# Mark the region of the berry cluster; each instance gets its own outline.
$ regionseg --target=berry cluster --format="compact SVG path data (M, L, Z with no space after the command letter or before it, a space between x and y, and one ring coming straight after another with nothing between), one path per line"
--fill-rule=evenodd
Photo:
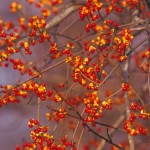
M20 99L25 100L32 95L36 96L38 105L37 119L29 119L28 126L31 130L30 134L31 142L24 142L23 147L17 146L15 150L28 149L48 150L83 149L91 149L89 148L97 149L99 141L94 139L88 139L88 145L82 143L82 137L89 133L83 129L88 129L89 132L115 146L111 149L122 149L123 146L128 149L128 144L115 144L109 135L108 128L112 128L117 131L119 127L115 127L99 122L104 120L105 111L112 112L115 105L119 110L126 107L126 115L127 119L124 124L124 128L128 135L149 135L149 129L146 124L150 118L150 114L147 108L150 106L145 104L146 102L140 94L131 88L130 80L125 79L124 71L126 66L122 65L122 61L126 62L129 58L131 63L135 60L137 67L142 69L145 73L149 73L149 66L150 48L143 50L136 50L144 43L138 44L133 48L132 43L135 38L137 31L143 31L143 25L146 32L148 27L144 16L146 7L144 0L89 0L80 2L76 1L50 0L26 0L30 7L34 7L39 15L27 17L22 9L23 6L16 2L12 2L10 6L10 12L20 14L15 17L21 16L16 23L0 19L0 67L7 67L7 69L12 66L14 70L19 71L22 79L13 85L0 85L0 107L10 103L19 103ZM58 29L63 29L58 34L59 30L52 30L65 18L78 7L79 4L79 17L83 21L85 31L75 34L75 37L70 37L71 26L75 25L76 21L71 24L66 23L66 27L58 26ZM48 86L45 82L45 73L63 63L68 67L66 70L67 78L64 74L65 70L63 67L63 74L67 79L63 81L57 86L56 81L50 81ZM20 55L24 58L32 58L33 50L44 43L48 44L48 53L43 56L34 62L21 59ZM49 110L45 115L47 120L47 124L42 126L40 110L41 104L40 99L44 103ZM121 84L121 88L117 91L108 81L117 81L115 73L120 76L125 81L129 81ZM72 140L67 140L71 137L64 136L63 132L59 137L57 130L63 122L67 122L65 127L69 127L65 132L73 135ZM129 22L129 20L133 20L136 15L138 9L140 9L139 14L140 22ZM100 99L101 93L105 88L109 89L106 91L104 100ZM139 70L134 70L132 66L127 72L132 74ZM83 88L82 97L77 86ZM105 133L103 137L103 128L107 129L107 138ZM76 138L81 128L82 130L80 134L80 139ZM60 9L61 13L57 15L55 21L55 15ZM25 77L29 77L26 81L21 81ZM135 102L137 98L143 103ZM46 74L49 78L51 80L51 74ZM147 88L144 84L143 92ZM149 85L149 76L146 85ZM130 106L126 105L128 99ZM51 129L55 123L56 128ZM49 60L53 61L50 65ZM112 83L117 87L118 84ZM44 66L48 66L45 70ZM79 126L81 122L83 126ZM56 78L57 82L60 81Z
M41 18L38 16L35 16L31 17L28 23L29 28L30 28L36 31L39 30L43 30L44 29L46 25L46 21L42 18Z
M17 11L22 9L22 5L16 2L12 2L10 6L10 9L12 13L16 13Z
M33 119L30 119L28 123L29 127L34 129L32 131L31 129L30 135L32 142L26 142L21 146L23 147L18 146L17 145L16 150L27 149L42 149L40 150L47 149L60 150L64 150L70 147L71 148L74 150L76 150L75 144L68 140L69 139L65 136L61 136L63 137L59 139L54 139L54 136L49 134L49 129L50 131L49 127L40 125L37 120Z
M59 110L53 112L53 116L55 121L59 121L61 119L65 118L65 117L67 114L66 110L64 108L60 108Z
M52 59L55 59L61 56L63 52L61 53L57 44L58 43L52 42L51 41L50 46L49 53Z
M122 90L125 91L130 91L130 89L131 89L129 84L127 83L122 83Z
M0 41L2 46L6 45L8 46L4 48L6 49L1 50L0 53L0 63L4 61L8 61L8 59L11 55L19 52L19 50L15 45L15 41L19 39L20 37L18 33L9 33L8 35L2 27L0 27L0 33L1 41ZM5 26L4 27L5 29Z
M98 19L99 19L99 15L96 14L96 12L101 10L103 7L103 3L98 1L99 0L88 0L86 4L86 6L83 6L79 7L79 14L82 21L85 17L87 17L91 18L92 21L94 21Z
M38 1L32 0L27 0L27 2L31 5L33 5L40 10L42 16L45 18L49 17L52 13L57 14L58 14L59 8L58 6L63 3L63 0L50 0L52 1L46 0L36 0ZM47 8L49 7L52 9Z
M134 135L134 136L139 134L146 135L148 130L145 128L140 124L139 123L137 124L136 120L141 119L142 119L146 120L150 118L150 114L145 112L145 108L142 106L138 106L138 103L136 102L132 102L130 106L130 108L133 112L131 113L129 118L126 122L124 126L124 128L129 134Z
M85 113L88 115L84 117L84 121L87 122L89 122L93 124L91 125L95 125L94 121L95 123L95 119L96 120L102 117L104 115L102 115L104 110L108 109L108 110L112 109L112 100L110 99L101 102L97 95L97 94L96 90L95 92L88 94L86 98L83 99L83 101L86 107L85 108Z

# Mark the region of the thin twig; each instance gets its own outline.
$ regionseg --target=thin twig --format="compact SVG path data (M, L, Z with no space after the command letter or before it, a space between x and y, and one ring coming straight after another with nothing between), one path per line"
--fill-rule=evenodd
M142 99L138 93L137 93L133 87L131 87L132 90L139 99L143 106L145 105L144 101Z
M56 93L57 93L60 98L61 96L62 101L64 101L70 108L70 110L74 111L82 122L83 122L85 126L88 130L88 131L92 133L98 137L104 140L112 145L113 145L118 148L122 150L124 150L124 148L114 143L112 142L114 141L111 141L103 136L99 134L95 131L85 122L80 114L76 109L75 107L74 107L64 99L61 95L55 88L54 86L53 89Z
M87 77L81 72L79 73L90 82L93 83L97 85L98 83L92 80Z
M120 125L125 118L125 116L123 115L121 115L114 124L113 126L115 128L113 129L113 127L112 129L112 130L110 130L109 134L111 137L116 130L114 130L115 129L116 129L117 127L117 130ZM105 139L104 141L103 139L101 143L100 141L100 143L96 150L102 150L104 147L106 143Z
M104 79L98 86L100 88L102 85L112 74L120 65L122 62L119 62L111 71ZM141 42L137 45L131 50L126 54L127 58L128 59L131 54L140 46L142 46L140 45L147 41L150 37L150 36L148 37Z
M108 130L110 129L106 128L107 134L109 140L112 141L112 139L111 138Z
M120 63L118 63L111 71L102 81L98 86L100 88L105 81L110 77L115 70L119 67Z
M117 26L120 28L125 28L129 26L136 25L140 24L138 23L143 23L147 20L141 20L134 22L122 25Z
M111 98L117 94L121 91L122 91L122 88L120 88L120 89L116 91L116 92L111 95L107 97L102 101L104 101Z
M41 75L54 68L59 65L60 65L66 61L66 58L62 60L57 63L56 63L53 65L45 69L38 74L37 74L30 78L18 84L7 90L8 91L10 91L15 88L20 86L25 83L39 76L40 75ZM73 57L78 55L84 52L84 50L79 51L81 52L76 53ZM5 94L1 96L0 99L1 99L7 94Z
M77 83L73 83L68 90L65 96L65 100L68 96L68 95L72 89L73 89L76 84Z
M77 150L79 150L79 147L84 133L85 129L86 128L83 128L80 135L77 146Z
M74 143L74 139L78 128L81 120L80 119L77 123L76 127L74 131L72 139L72 143ZM81 118L83 115L85 110L84 108L81 114ZM79 144L79 143L78 142L78 144Z

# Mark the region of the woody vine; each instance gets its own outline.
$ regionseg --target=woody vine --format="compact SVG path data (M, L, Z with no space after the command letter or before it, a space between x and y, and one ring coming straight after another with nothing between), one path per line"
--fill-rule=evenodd
M150 143L149 139L150 133L149 123L150 115L150 104L148 100L150 95L150 67L149 63L150 59L150 13L149 2L145 0L83 0L79 1L73 0L68 1L58 0L26 0L26 3L17 2L13 1L8 8L12 14L17 16L17 22L10 21L6 22L1 17L0 24L0 67L6 69L13 68L14 71L19 72L19 79L13 84L0 84L0 107L26 102L26 105L33 105L37 108L36 117L29 118L27 125L30 129L29 136L31 140L24 140L21 145L16 145L16 150L62 150L69 149L73 150L82 149L88 150L93 149L99 150L103 149L122 150L130 150L147 148ZM23 9L27 5L38 12L32 15L27 15ZM42 53L41 57L34 59L30 58L40 52ZM144 141L142 145L137 140L138 138ZM42 44L43 48L39 49ZM123 139L121 135L125 135ZM119 138L116 141L115 137ZM44 114L42 110L45 110Z

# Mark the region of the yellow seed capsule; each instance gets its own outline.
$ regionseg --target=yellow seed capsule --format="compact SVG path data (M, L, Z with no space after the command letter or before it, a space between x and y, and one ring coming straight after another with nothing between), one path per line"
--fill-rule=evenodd
M125 7L127 6L127 2L126 1L122 1L121 4L124 8Z

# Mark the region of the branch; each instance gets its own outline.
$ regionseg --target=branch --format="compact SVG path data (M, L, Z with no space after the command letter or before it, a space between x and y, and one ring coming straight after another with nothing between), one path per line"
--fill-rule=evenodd
M122 114L116 122L115 122L113 126L114 128L113 127L111 131L110 129L109 136L112 136L115 131L116 131L117 127L119 127L122 122L125 118L124 114L123 116ZM102 150L104 147L106 143L105 139L104 141L103 139L102 142L101 142L96 150Z
M67 17L72 13L76 11L77 9L78 11L79 5L82 5L80 4L70 4L66 5L66 6L63 11L58 14L60 15L58 15L48 22L46 26L46 30L48 30L57 25L63 20Z
M129 76L128 72L129 66L129 60L126 60L123 72L124 74L123 75L126 83L127 81L128 83ZM130 113L129 103L129 99L128 94L126 91L124 95L126 102L126 106L125 110L126 108L126 113L127 119L129 119L131 111ZM130 150L134 150L134 144L133 137L129 134L128 133L128 138Z
M108 139L103 136L99 134L95 131L83 120L82 115L79 115L81 114L77 111L75 107L74 107L64 99L58 91L53 87L53 90L60 96L58 97L62 97L61 98L70 108L70 110L74 111L82 122L88 130L88 131L92 133L101 139L102 139L114 146L120 149L120 150L124 150L124 148L114 143L113 142L112 140Z
M84 125L88 128L89 132L93 133L93 134L102 139L106 141L104 142L107 142L118 148L122 150L124 150L124 148L112 142L113 141L102 136L93 130L86 124Z
M66 61L66 58L53 65L43 70L38 74L34 75L33 77L29 78L26 80L18 84L7 90L7 92L10 91L15 88L20 86L25 83L39 76L40 75L44 74L45 73L53 68L55 68L55 67L60 65ZM74 57L84 52L84 50L82 50L78 52L74 55L72 56ZM1 99L7 94L5 94L1 96L0 99Z

